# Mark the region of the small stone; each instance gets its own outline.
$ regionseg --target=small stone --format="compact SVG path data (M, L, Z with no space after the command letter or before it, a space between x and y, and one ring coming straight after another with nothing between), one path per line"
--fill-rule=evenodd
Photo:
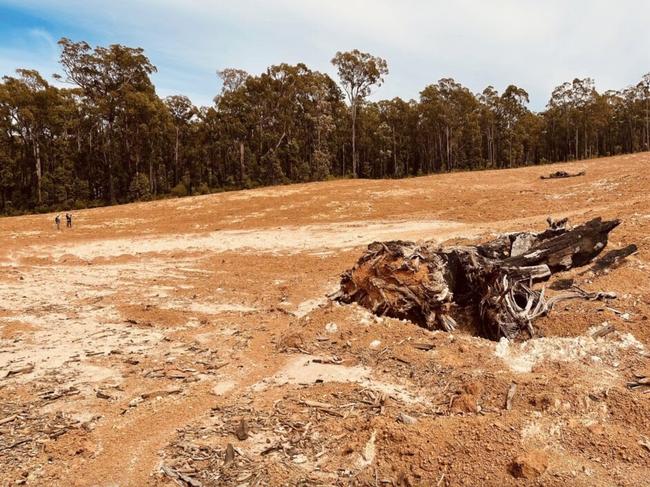
M329 323L325 325L325 328L326 332L331 333L335 333L338 331L338 327L336 323Z
M370 343L369 347L372 349L376 349L381 345L381 341L379 340L374 340Z
M538 450L533 450L515 458L510 467L510 472L515 478L534 479L542 475L548 469L548 456L544 451Z
M414 417L407 415L406 413L400 412L397 418L398 421L404 424L411 425L417 423L417 419Z
M302 464L307 462L307 457L303 454L299 454L295 456L294 456L292 460L294 464Z
M133 399L128 403L128 407L135 407L144 401L144 400L142 397L138 396Z

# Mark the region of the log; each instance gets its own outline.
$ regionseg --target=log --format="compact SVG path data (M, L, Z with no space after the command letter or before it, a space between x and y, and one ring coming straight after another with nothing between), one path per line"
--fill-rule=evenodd
M558 221L548 220L549 228L539 233L519 232L502 235L493 240L479 245L442 247L430 241L421 244L405 241L375 242L370 244L353 268L342 274L339 291L330 297L342 303L358 303L376 314L409 320L428 329L454 330L459 322L471 325L480 336L493 339L536 336L531 321L547 313L558 300L578 297L587 299L595 295L576 289L563 295L547 299L544 292L533 289L533 283L546 280L555 273L587 264L605 248L609 233L620 224L619 220L604 221L599 217L570 229L566 219Z
M550 174L546 176L543 175L539 177L544 180L547 179L560 179L565 178L576 177L586 175L586 171L582 171L577 173L569 173L565 171L557 171L555 172Z

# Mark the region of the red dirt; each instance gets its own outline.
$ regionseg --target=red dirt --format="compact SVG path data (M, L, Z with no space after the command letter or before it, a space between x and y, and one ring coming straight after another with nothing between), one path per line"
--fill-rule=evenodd
M175 485L160 467L208 485L630 485L647 485L650 462L650 395L642 388L630 389L625 384L650 372L648 361L650 298L650 153L552 166L587 175L563 180L539 180L549 167L451 174L396 181L349 180L288 186L89 210L76 212L73 230L55 231L52 214L0 219L0 449L0 485ZM608 270L582 268L557 276L591 290L615 291L618 297L607 310L600 302L568 302L537 323L545 337L523 344L496 343L461 333L429 332L405 321L376 318L359 307L330 304L325 297L370 241L398 238L455 242L485 238L497 232L544 228L546 217L569 217L575 223L597 216L622 219L605 252L635 243L640 250ZM617 331L595 341L589 334L607 320ZM244 441L234 434L242 418L250 432ZM513 383L517 383L511 410L505 409L506 394ZM32 363L35 368L4 378L2 371L17 371ZM227 444L234 446L234 459L225 463ZM429 352L413 346L428 343Z

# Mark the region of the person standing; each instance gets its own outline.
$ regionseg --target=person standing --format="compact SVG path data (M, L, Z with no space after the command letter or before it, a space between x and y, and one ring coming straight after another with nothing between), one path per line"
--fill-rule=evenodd
M66 227L68 228L72 228L72 216L70 213L66 213Z
M60 230L61 219L59 214L57 214L55 218L55 222L57 230Z

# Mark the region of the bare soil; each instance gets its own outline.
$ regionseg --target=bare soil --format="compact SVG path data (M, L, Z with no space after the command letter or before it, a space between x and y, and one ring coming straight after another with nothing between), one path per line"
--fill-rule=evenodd
M230 485L524 485L631 486L650 485L650 395L646 386L627 387L649 375L650 332L650 153L554 166L572 173L586 171L585 177L541 181L548 167L452 174L393 181L348 180L278 187L88 210L75 213L74 228L55 231L52 214L0 219L0 484L53 486ZM360 307L332 304L325 296L337 289L340 273L352 266L366 245L374 240L425 239L453 243L486 239L500 232L544 228L547 215L576 223L598 216L623 219L604 252L636 243L639 251L611 266L588 266L555 276L551 288L574 283L588 290L617 292L612 303L568 301L537 323L544 336L524 343L492 342L467 333L429 332L405 321L375 317ZM591 337L607 323L616 330L598 338Z

